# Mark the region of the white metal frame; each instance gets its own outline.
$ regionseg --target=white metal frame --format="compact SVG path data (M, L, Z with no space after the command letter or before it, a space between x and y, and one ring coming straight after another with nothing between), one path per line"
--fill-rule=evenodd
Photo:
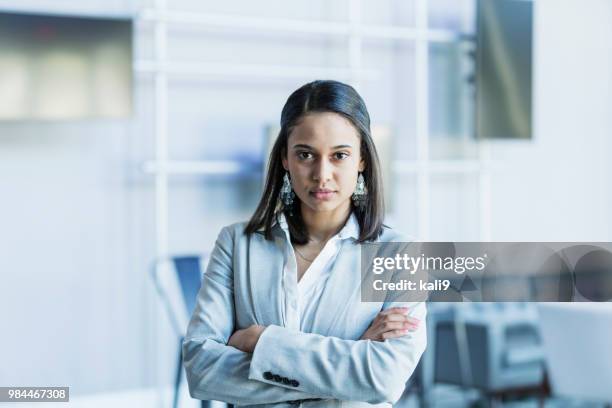
M135 61L136 72L153 73L155 80L155 160L143 163L143 170L155 176L156 257L161 258L168 256L168 184L170 174L234 174L242 172L242 164L232 161L176 161L168 159L168 113L167 104L169 75L185 75L263 78L298 78L329 77L344 78L358 89L362 80L375 80L380 77L379 72L362 69L363 40L372 38L415 42L416 86L416 161L397 161L392 167L396 173L416 174L417 184L418 238L424 241L430 239L430 206L431 174L477 174L479 183L480 240L491 240L491 178L489 170L489 147L486 141L480 141L478 159L462 160L431 160L429 152L429 108L428 79L429 63L428 48L430 43L458 41L457 34L449 31L428 29L428 0L416 0L416 24L415 28L363 24L361 20L361 0L348 0L349 22L308 21L285 19L275 19L168 10L166 0L155 0L155 8L142 11L140 20L151 22L155 29L155 57L153 61ZM339 37L347 39L349 55L348 67L312 67L212 64L171 61L167 58L167 29L170 24L182 25L205 30L237 30L250 32L283 33Z

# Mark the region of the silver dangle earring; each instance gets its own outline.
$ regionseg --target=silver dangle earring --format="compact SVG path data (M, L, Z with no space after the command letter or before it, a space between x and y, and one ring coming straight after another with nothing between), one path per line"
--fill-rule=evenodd
M283 179L283 185L280 192L280 197L285 207L290 208L294 201L295 194L292 189L291 183L287 172L286 172Z
M367 189L365 185L365 181L362 173L359 173L354 193L352 195L352 199L356 207L362 209L365 205L367 198Z

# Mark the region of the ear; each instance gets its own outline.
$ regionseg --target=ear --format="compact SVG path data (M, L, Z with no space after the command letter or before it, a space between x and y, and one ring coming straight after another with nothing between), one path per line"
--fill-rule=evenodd
M359 165L358 171L361 172L363 172L365 168L365 160L363 159L361 159Z
M288 163L287 156L288 155L284 154L282 156L282 165L286 172L287 170L288 172Z

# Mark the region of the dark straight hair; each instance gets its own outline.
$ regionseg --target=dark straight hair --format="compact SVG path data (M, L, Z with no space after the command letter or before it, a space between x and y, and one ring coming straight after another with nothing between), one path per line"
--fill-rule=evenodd
M271 151L268 163L268 169L263 194L259 203L245 230L245 235L262 231L267 240L272 240L272 227L279 212L284 212L287 221L292 242L299 244L307 244L309 237L300 211L301 203L296 194L292 207L287 207L279 198L285 172L281 159L287 154L288 138L292 130L306 114L316 112L333 112L341 115L350 121L358 131L360 136L360 153L365 165L363 175L367 191L366 205L358 206L351 204L352 210L355 214L360 228L358 242L374 241L382 234L384 215L384 206L382 182L379 159L371 136L369 115L365 103L355 89L349 85L334 80L317 80L304 85L290 95L283 108L280 121L281 129Z

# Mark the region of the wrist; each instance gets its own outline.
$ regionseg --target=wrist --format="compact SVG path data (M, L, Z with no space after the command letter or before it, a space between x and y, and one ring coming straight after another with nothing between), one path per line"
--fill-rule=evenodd
M253 329L254 333L253 337L253 341L251 349L253 353L261 336L265 330L267 326L259 325L255 325Z
M257 331L256 342L257 342L265 330L266 330L267 326L266 326L261 325L257 326Z

